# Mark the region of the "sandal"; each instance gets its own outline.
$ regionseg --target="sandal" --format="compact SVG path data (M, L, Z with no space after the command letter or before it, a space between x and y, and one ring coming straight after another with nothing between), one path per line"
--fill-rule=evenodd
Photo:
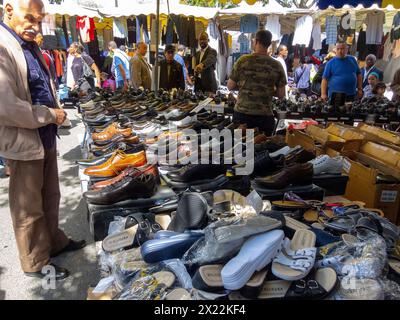
M316 236L311 230L297 230L291 242L287 240L285 241L285 245L281 253L273 260L271 272L277 277L284 280L293 281L302 279L307 276L313 267L315 262L316 250L315 246Z
M276 299L317 300L324 299L332 293L338 282L337 273L331 268L323 268L317 270L313 276L308 276L307 278L292 282L288 281L278 280L268 281L264 283L263 287L258 299Z

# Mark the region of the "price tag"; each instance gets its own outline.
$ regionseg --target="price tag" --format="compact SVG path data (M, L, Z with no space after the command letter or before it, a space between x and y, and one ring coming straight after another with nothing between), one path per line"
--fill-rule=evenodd
M322 118L318 118L314 120L317 120L315 121L322 122L326 120Z
M344 159L343 164L343 168L344 172L349 173L351 168L351 163L346 159Z
M347 117L343 117L339 119L346 121L347 121L350 119Z
M255 210L257 214L261 212L263 208L263 201L259 194L254 190L246 197L246 199L248 204L252 206Z
M383 192L382 190L380 201L383 202L390 203L394 203L396 201L397 197L398 191L384 190Z
M400 122L395 121L391 121L390 124L397 125L399 125L400 123Z
M354 119L354 122L363 122L363 119Z
M382 117L382 116L378 119L386 121L389 119L386 117Z

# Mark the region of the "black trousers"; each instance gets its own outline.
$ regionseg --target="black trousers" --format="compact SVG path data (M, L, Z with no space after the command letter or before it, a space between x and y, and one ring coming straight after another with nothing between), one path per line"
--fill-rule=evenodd
M248 129L249 128L256 128L256 126L259 130L264 132L267 136L271 136L273 134L275 127L275 117L272 115L267 116L249 115L235 111L233 115L233 121L242 124L247 124Z

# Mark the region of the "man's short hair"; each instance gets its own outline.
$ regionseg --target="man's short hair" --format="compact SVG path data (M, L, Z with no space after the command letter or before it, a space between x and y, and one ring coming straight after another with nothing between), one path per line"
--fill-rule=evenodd
M271 45L272 39L272 34L270 31L266 30L259 30L256 34L255 40L256 39L263 47L267 48Z
M346 45L344 46L348 47L348 44L344 41L341 40L336 43L336 47L339 45Z
M185 51L186 49L187 48L183 45L179 45L178 47L178 51Z
M287 49L287 46L282 44L278 46L277 50L277 54L278 54L285 49Z
M115 41L111 41L108 43L108 47L112 49L117 49L118 48L116 42Z

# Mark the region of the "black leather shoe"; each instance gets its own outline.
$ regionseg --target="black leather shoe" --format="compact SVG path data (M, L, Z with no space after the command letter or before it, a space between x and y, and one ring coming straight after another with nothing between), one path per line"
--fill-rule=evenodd
M66 269L58 266L52 263L51 262L50 266L54 267L55 271L55 280L57 281L62 280L68 277L69 275L69 271ZM29 277L33 277L37 278L42 279L46 277L49 277L49 273L41 272L43 271L40 271L36 272L25 272L24 274Z
M195 165L188 165L176 172L170 172L166 174L171 180L179 182L185 182L187 183L198 180L213 179L222 174L226 174L226 166L219 164L199 164Z
M280 169L284 166L284 156L282 155L275 158L270 157L269 153L268 151L264 151L259 153L255 156L254 163L254 169L252 175L253 176L264 176L272 173Z
M130 199L148 198L154 195L158 185L157 178L152 174L144 174L139 170L134 168L131 172L121 180L111 185L98 190L93 190L87 191L82 195L88 203L100 205L108 205Z
M85 247L86 245L86 241L84 240L77 241L70 239L69 242L65 248L64 248L60 251L49 256L52 258L53 258L63 253L75 251L79 250Z

